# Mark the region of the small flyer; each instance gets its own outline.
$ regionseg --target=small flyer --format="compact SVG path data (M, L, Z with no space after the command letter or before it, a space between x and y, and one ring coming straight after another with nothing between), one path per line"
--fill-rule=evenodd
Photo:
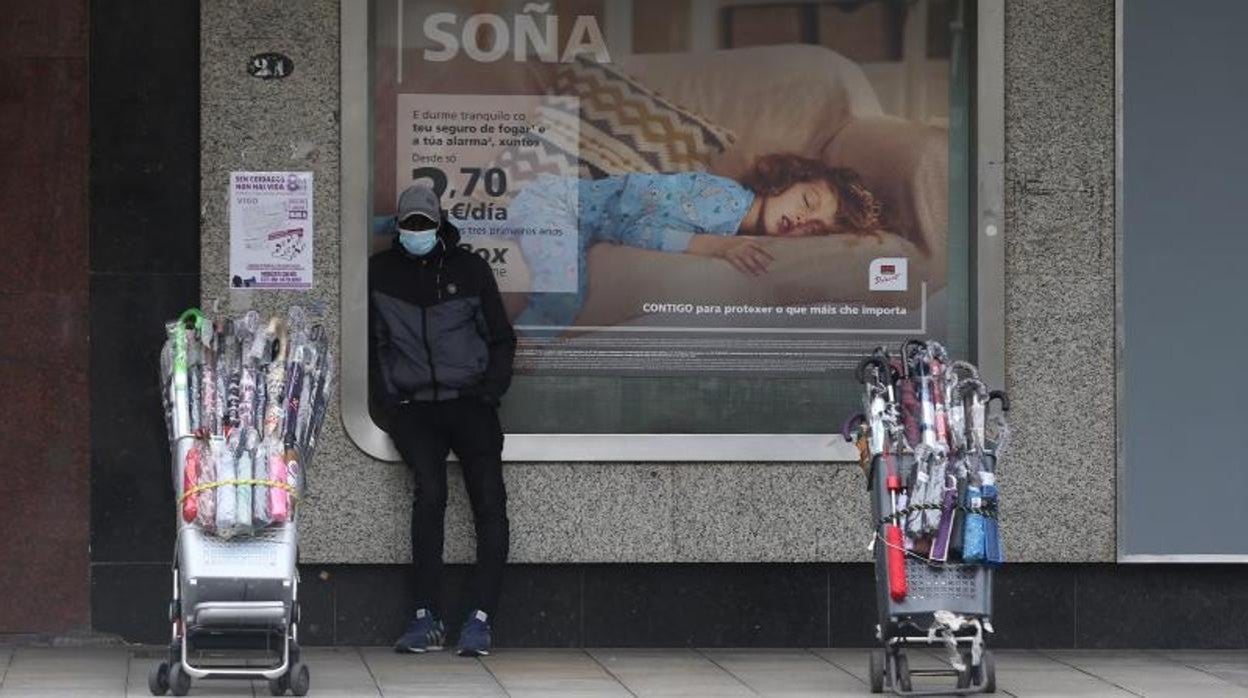
M311 289L313 285L313 172L232 172L230 184L230 284L233 288L256 289Z

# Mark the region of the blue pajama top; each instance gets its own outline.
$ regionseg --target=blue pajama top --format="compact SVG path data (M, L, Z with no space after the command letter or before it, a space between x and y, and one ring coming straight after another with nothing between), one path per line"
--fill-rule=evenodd
M578 232L574 240L521 236L520 245L534 279L576 278L576 293L531 293L528 307L515 322L522 326L569 327L582 307L588 283L587 254L591 245L604 242L667 252L685 252L694 234L735 235L756 195L733 179L697 172L664 174L630 174L591 180L541 175L531 183L515 198L509 211L509 223L528 226L543 225ZM576 243L575 252L566 248Z

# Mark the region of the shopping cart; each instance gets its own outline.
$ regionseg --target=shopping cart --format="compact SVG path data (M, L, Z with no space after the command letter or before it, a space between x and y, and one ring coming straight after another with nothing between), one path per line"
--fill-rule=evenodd
M870 654L869 671L871 692L880 693L886 688L898 695L959 695L995 692L995 663L984 634L991 633L993 567L1004 562L997 523L996 464L1009 432L1004 419L1010 403L1003 391L989 391L972 364L952 360L938 343L909 339L896 356L880 346L859 364L855 377L864 388L864 411L851 417L841 429L845 440L856 443L866 472L871 505L878 619L876 634L881 647ZM908 647L939 644L948 652L947 668L910 668ZM912 683L915 676L954 678L954 687L925 686L917 691ZM987 427L988 404L999 401L1001 411L991 440Z
M869 659L870 686L873 693L882 693L886 687L897 695L960 695L996 692L994 655L986 646L984 631L991 631L993 569L984 565L931 563L919 556L907 554L905 563L906 593L903 601L894 600L889 589L887 554L888 548L882 529L891 515L891 500L886 485L885 457L893 459L904 480L915 465L913 455L877 456L872 461L868 482L876 533L874 549L878 621L876 633L882 647L872 652ZM954 642L965 669L911 669L906 652L907 648L918 645L948 644ZM955 688L943 690L914 690L912 680L916 676L949 677L955 679ZM953 614L972 621L955 629L940 622L938 614ZM988 455L987 468L995 468L995 461Z
M176 517L178 528L172 572L172 595L168 609L171 634L167 657L150 669L148 686L152 695L188 695L193 679L267 679L272 695L306 695L310 687L310 671L301 660L298 639L299 611L297 557L298 535L296 519L256 530L254 534L226 539ZM179 505L183 502L184 472L188 452L204 437L191 431L188 409L185 345L178 347L168 388L167 415L172 438L173 488Z

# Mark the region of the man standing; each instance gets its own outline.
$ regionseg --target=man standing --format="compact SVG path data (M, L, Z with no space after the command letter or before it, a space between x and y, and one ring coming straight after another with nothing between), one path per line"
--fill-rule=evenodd
M510 541L501 463L503 436L496 409L511 380L515 341L491 268L482 258L459 247L459 231L448 221L436 195L428 187L410 187L399 196L398 233L391 249L371 258L369 268L370 322L374 367L374 391L388 409L390 434L402 458L414 471L415 485L411 531L417 612L396 646L397 652L421 652L442 648L445 632L436 612L442 568L448 451L454 451L460 462L474 517L477 542L477 562L474 577L475 608L461 628L458 651L461 656L487 655L490 648L490 619L497 606Z

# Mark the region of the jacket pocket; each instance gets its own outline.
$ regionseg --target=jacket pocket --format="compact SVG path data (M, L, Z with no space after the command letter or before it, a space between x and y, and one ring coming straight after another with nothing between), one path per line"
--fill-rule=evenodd
M438 384L453 388L465 388L479 383L483 377L488 361L488 347L479 329L476 317L480 307L480 298L459 298L427 308L429 315L429 333Z

